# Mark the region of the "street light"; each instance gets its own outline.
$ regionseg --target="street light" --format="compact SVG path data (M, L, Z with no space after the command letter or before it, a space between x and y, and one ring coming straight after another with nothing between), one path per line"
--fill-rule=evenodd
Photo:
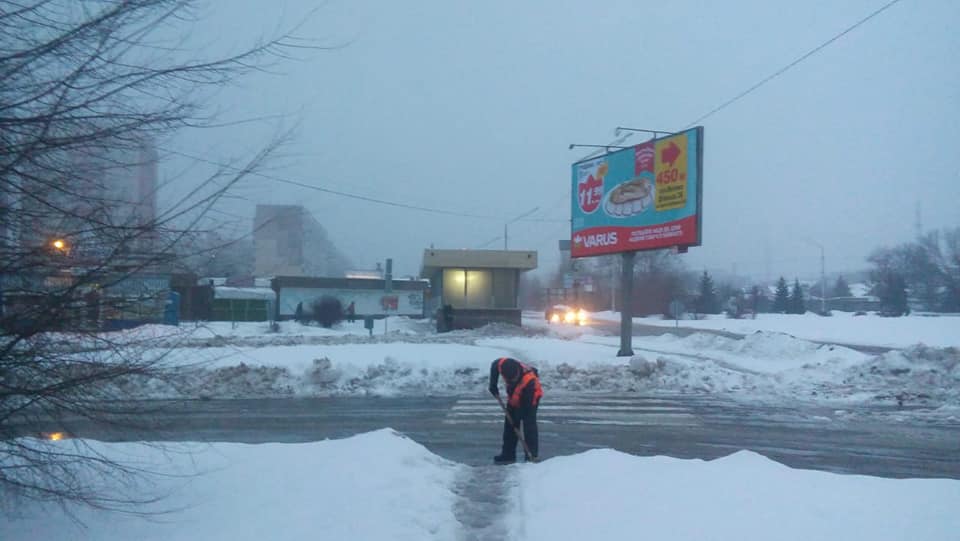
M530 215L539 210L539 207L535 207L508 221L504 225L504 250L508 250L508 225Z
M69 253L71 248L69 243L65 239L59 238L53 238L49 243L50 248L55 252L60 254L69 255Z

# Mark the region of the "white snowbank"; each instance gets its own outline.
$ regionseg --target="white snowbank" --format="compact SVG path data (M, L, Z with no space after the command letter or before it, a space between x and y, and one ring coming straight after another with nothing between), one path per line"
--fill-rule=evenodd
M771 314L758 314L757 319L729 319L723 316L712 316L699 320L681 319L679 325L686 328L718 330L741 334L751 334L757 331L766 331L784 333L808 340L837 343L902 348L921 343L926 345L939 347L960 346L960 317L951 314L936 317L913 315L896 318L887 318L874 315L856 316L846 312L834 312L832 317L822 317L812 313L801 315ZM636 323L674 328L675 321L658 317L633 318ZM599 312L591 315L595 319L609 321L620 321L620 314L615 312Z
M808 367L832 365L845 367L865 361L871 356L843 347L824 345L796 338L786 334L763 332L757 332L746 336L744 339L734 339L707 333L696 333L683 338L673 335L645 338L638 341L640 347L665 350L677 353L702 356L746 370L765 373L776 373Z
M955 417L955 413L940 406L960 405L960 349L915 346L881 355L871 355L840 346L820 344L782 333L758 331L737 339L704 332L681 337L671 334L633 337L636 359L618 358L619 339L593 328L543 325L533 329L504 326L437 334L426 321L391 317L389 334L364 335L358 324L329 330L285 321L275 333L266 324L248 323L176 328L153 326L107 335L128 341L131 354L163 359L163 363L177 369L166 379L133 376L114 382L122 395L137 398L167 398L176 397L233 398L288 396L467 396L484 394L489 363L500 356L513 356L539 368L545 392L666 393L711 393L746 401L800 400L843 405L874 402L923 407L903 412L907 416ZM811 316L782 321L829 320L840 319ZM62 336L64 347L71 347L69 338ZM891 321L874 317L873 322Z
M320 336L304 343L298 335L267 333L218 338L205 346L146 349L144 355L163 355L165 364L177 367L173 377L164 380L128 378L117 384L137 397L219 397L224 398L290 396L466 396L483 394L490 363L501 356L513 356L539 368L545 392L650 392L724 394L742 401L798 400L850 404L870 402L927 406L908 415L954 416L939 406L960 404L960 349L917 346L880 355L865 354L845 347L819 344L778 333L758 332L739 340L702 332L681 338L671 334L634 338L635 359L616 357L620 338L587 331L568 335L547 331L519 334L509 329L486 329L437 335L432 333L390 335L371 339L360 336Z
M328 329L315 324L303 324L293 321L279 321L275 331L268 322L184 322L178 326L150 324L128 329L100 334L101 338L116 343L141 343L158 340L177 345L215 345L227 339L248 338L253 343L272 343L281 338L291 341L296 338L301 342L316 338L355 337L368 337L371 332L364 327L364 321L360 319L354 322L341 322ZM422 334L431 330L433 325L427 320L420 320L399 316L392 316L387 318L374 320L373 336L380 338L386 335L411 335ZM49 333L49 337L54 340L89 340L89 334Z
M157 494L169 494L154 509L173 510L146 520L135 516L85 509L75 510L85 529L65 515L60 508L27 503L19 508L19 516L0 520L0 540L19 541L42 539L115 541L148 540L262 541L267 539L454 540L459 526L452 509L456 499L451 489L462 467L430 453L422 446L388 429L343 439L301 444L263 444L255 445L220 443L195 448L193 453L169 453L139 444L87 442L94 450L123 461L135 460L139 465L150 464L178 477L158 478ZM67 440L61 443L72 450L76 442Z
M440 540L477 538L466 526L504 521L509 540L580 541L584 539L633 539L763 541L806 541L814 539L935 540L955 539L960 527L960 481L941 479L888 479L791 469L746 450L714 461L634 456L606 449L495 470L471 470L436 456L389 428L345 439L296 444L217 444L159 449L138 444L65 441L56 443L71 452L80 443L103 455L158 472L151 490L138 496L164 495L164 500L142 511L168 511L147 518L88 509L70 508L85 525L80 525L57 506L4 499L0 512L0 540L17 541L40 539L116 541L149 540L261 541L265 539ZM483 493L473 493L461 483L466 478L484 479ZM505 513L491 516L490 498L506 497Z
M520 541L580 541L584 539L649 539L679 541L727 540L734 541L802 541L835 539L884 541L957 539L960 528L960 481L919 479L899 480L791 469L746 450L711 462L660 457L641 458L610 450L594 450L578 455L550 459L535 466L516 466L519 481L511 497L521 511L511 518L511 538Z

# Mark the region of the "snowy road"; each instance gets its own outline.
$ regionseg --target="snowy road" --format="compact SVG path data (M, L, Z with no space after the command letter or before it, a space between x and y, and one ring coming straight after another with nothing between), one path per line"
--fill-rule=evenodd
M960 479L960 427L955 423L921 423L898 420L896 409L854 408L836 411L817 406L793 405L745 405L705 396L664 395L660 396L567 394L550 396L541 406L541 446L543 457L573 454L592 448L611 448L641 456L664 455L682 458L714 459L742 449L752 450L792 467L891 477L944 477ZM78 421L67 429L77 436L115 441L134 440L258 442L303 442L343 437L387 427L399 430L441 456L469 465L485 465L498 450L501 419L496 402L482 397L407 398L338 398L215 400L168 404L159 420L163 427L145 434L88 425Z

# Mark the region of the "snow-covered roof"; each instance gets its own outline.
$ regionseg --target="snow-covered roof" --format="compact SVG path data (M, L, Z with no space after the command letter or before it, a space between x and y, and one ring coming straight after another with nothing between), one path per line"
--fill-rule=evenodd
M253 299L274 300L277 294L271 289L265 288L248 288L234 287L218 286L214 288L214 297L221 299Z
M857 297L864 297L869 295L871 288L867 284L863 283L855 283L849 285L850 290L852 296Z

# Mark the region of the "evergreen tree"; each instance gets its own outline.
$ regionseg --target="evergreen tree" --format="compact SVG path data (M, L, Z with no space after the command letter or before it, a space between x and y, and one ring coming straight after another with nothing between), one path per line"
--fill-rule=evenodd
M789 306L788 313L797 314L804 314L806 311L804 300L803 292L798 280L799 279L795 279L795 283L792 290L789 300Z
M848 297L852 296L852 294L849 286L845 280L842 275L838 276L838 277L831 293L833 297Z
M906 282L904 278L900 273L893 271L887 271L882 274L876 288L876 293L880 300L881 314L887 316L898 317L909 313L909 309L907 297Z
M720 313L720 305L712 279L706 271L704 271L700 281L698 297L696 303L698 312L706 314L716 314Z
M774 300L772 310L775 313L788 313L790 307L789 290L785 279L781 276L778 281Z

